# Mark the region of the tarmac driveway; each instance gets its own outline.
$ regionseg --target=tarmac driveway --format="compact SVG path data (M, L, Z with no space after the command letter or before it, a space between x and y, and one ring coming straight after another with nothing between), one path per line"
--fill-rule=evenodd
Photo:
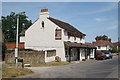
M118 78L118 56L114 56L113 59L101 60L93 60L81 61L81 62L79 61L69 65L64 66L60 66L46 67L29 67L30 70L31 68L34 72L35 70L35 74L22 77L23 78Z

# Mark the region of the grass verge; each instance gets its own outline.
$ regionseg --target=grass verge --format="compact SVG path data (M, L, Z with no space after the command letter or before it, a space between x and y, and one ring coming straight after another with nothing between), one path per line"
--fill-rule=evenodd
M50 62L42 64L31 64L31 67L41 67L54 66L61 66L70 64L72 63L66 62L60 62L52 61L54 62Z
M9 68L4 65L2 65L2 78L15 78L21 76L32 74L35 73L31 70L26 68L17 68L19 69L13 68Z

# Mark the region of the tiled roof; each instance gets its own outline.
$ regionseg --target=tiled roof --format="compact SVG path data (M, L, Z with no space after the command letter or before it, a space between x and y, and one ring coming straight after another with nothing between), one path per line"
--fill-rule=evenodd
M73 34L81 36L83 36L81 35L87 36L75 28L71 25L65 22L61 21L57 19L55 19L51 17L47 18L50 20L54 23L60 27ZM25 31L27 30L23 30L20 34L20 36L24 36L25 35ZM40 18L38 18L33 24L39 19Z
M65 22L61 21L57 19L55 19L51 17L47 18L52 21L54 23L60 27L73 34L74 34L82 36L81 35L87 36L75 28L71 25Z
M93 45L98 46L105 46L109 45L110 47L114 47L114 45L110 42L106 40L99 40L97 41L92 43Z
M120 46L120 42L116 42L112 44L114 45L114 47Z
M91 44L92 45L88 44L90 45L86 44L79 43L71 42L67 41L69 42L64 42L65 44L66 45L70 47L74 47L83 48L97 48L95 46Z

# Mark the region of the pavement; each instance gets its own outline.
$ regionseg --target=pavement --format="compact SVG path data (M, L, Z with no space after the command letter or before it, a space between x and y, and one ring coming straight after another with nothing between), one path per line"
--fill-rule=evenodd
M74 64L71 64L63 66L59 66L45 67L27 67L30 69L34 71L35 73L35 74L24 76L20 78L118 78L118 56L113 56L113 59L101 60L90 60L92 59L85 61L76 61L72 63Z

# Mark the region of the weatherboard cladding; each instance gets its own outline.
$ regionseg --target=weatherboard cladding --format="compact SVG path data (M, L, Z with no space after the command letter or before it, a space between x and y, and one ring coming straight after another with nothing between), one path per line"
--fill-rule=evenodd
M51 17L48 18L48 19L63 29L64 29L68 32L72 34L76 34L73 36L77 35L75 36L87 36L75 28L71 25L65 22L61 21L57 19L55 19ZM25 31L27 30L23 30L20 34L22 36L26 35L25 34ZM34 24L38 19L33 23Z

